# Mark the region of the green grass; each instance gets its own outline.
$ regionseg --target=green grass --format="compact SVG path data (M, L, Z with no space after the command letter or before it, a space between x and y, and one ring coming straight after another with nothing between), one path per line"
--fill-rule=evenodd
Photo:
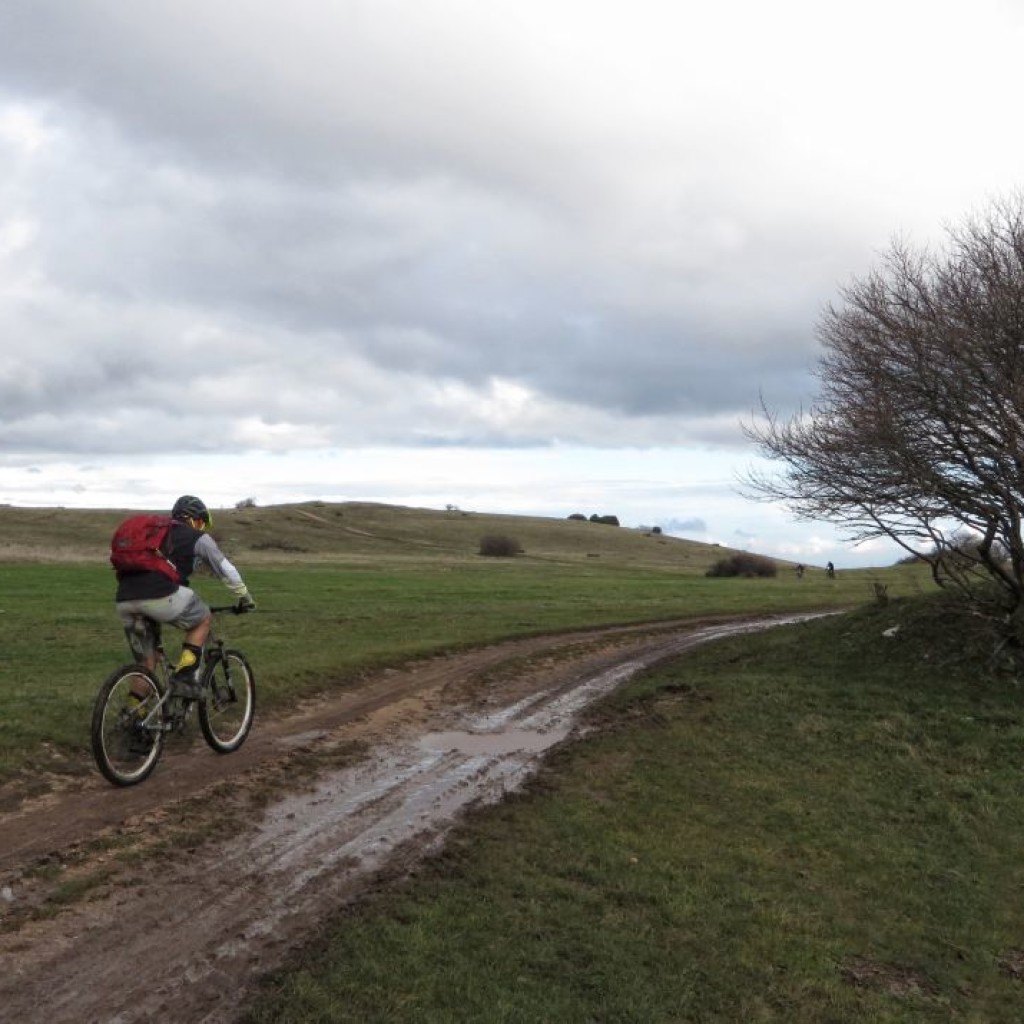
M314 691L355 685L361 672L417 656L517 636L618 623L661 620L701 614L777 610L868 601L873 580L884 577L898 592L911 592L923 586L921 570L901 568L845 573L829 582L820 571L798 581L786 568L775 581L706 580L702 573L726 549L637 531L575 521L403 508L376 504L302 505L215 511L215 530L227 553L241 568L260 604L257 616L225 622L227 637L249 654L257 672L261 710L281 708ZM113 612L113 578L107 561L110 534L125 513L115 510L24 509L0 506L0 618L6 640L0 682L0 782L22 772L89 770L88 725L93 697L103 679L127 658L121 633ZM479 557L479 538L488 533L515 536L527 553L511 560ZM229 595L215 580L198 578L195 585L212 603L225 603ZM177 638L171 630L168 651L175 653Z
M955 619L936 618L937 606L917 600L717 644L646 674L605 703L595 716L603 726L596 735L557 754L526 794L474 814L440 855L403 886L382 890L337 918L287 969L270 979L245 1019L250 1023L315 1021L662 1022L1018 1022L1021 1018L1024 953L1024 802L1020 794L1024 720L1018 685L983 673L988 643L967 637ZM895 639L881 636L893 623L902 626Z
M920 574L900 569L844 574L836 581L785 576L772 580L708 579L698 573L639 567L605 558L600 565L551 559L463 559L432 555L413 559L390 556L373 565L361 560L277 565L258 561L250 568L237 559L260 606L255 615L223 621L225 635L250 656L257 675L261 710L281 708L312 692L355 685L361 672L424 654L491 642L503 638L620 623L656 621L700 615L772 611L859 603L869 599L871 579L888 574L895 588L911 591L920 586ZM88 731L92 701L104 677L129 658L113 607L113 575L102 563L0 563L0 620L4 629L4 668L0 678L0 780L28 769L89 770ZM193 582L211 603L228 603L230 592L208 576ZM168 630L168 651L177 652L178 634Z
M556 754L524 794L472 815L439 855L404 885L384 887L342 915L263 988L248 1021L583 1022L1017 1022L1024 993L1024 803L1019 795L1024 726L1017 684L989 673L991 646L933 602L899 600L885 609L869 604L878 581L896 598L929 590L918 568L902 568L762 580L705 579L704 570L726 550L591 524L312 503L306 506L218 513L223 545L243 570L261 608L255 616L226 621L228 636L252 656L263 710L281 709L310 692L356 686L363 671L420 655L536 633L706 615L868 605L852 615L720 643L646 674L600 707L595 735ZM0 617L6 641L0 679L0 781L27 770L89 771L87 731L92 699L103 677L125 659L104 548L118 514L0 509ZM527 555L506 561L475 556L479 536L497 531L517 537ZM227 592L206 578L198 589L217 604Z

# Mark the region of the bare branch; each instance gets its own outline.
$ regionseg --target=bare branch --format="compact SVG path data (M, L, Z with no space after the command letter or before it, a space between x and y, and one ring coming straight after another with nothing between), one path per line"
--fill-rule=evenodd
M979 579L995 585L1001 605L1011 614L1024 599L1024 217L1024 197L1019 193L949 231L942 252L918 251L896 240L875 270L841 290L839 303L826 306L817 325L823 353L816 370L820 396L811 408L783 421L762 402L760 420L743 428L777 471L749 475L744 484L753 497L786 503L799 518L834 521L857 540L884 536L926 558L937 581L975 596Z

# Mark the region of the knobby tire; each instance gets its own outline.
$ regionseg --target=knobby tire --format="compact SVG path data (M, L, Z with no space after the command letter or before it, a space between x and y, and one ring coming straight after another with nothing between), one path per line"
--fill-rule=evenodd
M216 752L225 754L237 751L245 741L252 726L255 712L256 690L254 674L244 654L240 651L228 648L218 657L210 662L204 675L204 697L199 703L198 714L201 730L208 745Z
M127 786L139 784L151 774L161 756L165 735L163 728L163 707L159 708L150 718L150 713L156 707L162 694L157 678L153 673L137 664L123 666L112 673L100 688L94 704L90 730L93 754L97 765L104 777L114 785ZM141 711L128 699L133 688L146 694Z

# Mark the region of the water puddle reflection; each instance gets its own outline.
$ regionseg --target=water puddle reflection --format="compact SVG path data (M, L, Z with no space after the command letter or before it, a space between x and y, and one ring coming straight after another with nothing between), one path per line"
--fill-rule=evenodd
M496 733L478 733L451 731L429 734L420 738L418 744L421 749L438 752L457 752L470 755L503 755L521 752L536 753L544 751L567 737L569 733L569 726L542 731L522 730L508 730Z

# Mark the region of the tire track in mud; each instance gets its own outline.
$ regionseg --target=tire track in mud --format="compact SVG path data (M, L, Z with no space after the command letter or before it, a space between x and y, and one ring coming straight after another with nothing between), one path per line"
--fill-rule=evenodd
M524 783L548 749L577 735L579 713L644 668L714 639L810 618L799 614L685 627L640 638L626 630L615 646L577 655L540 674L530 685L496 687L441 708L438 689L450 680L454 659L441 659L414 687L395 678L348 703L364 717L414 693L429 695L424 711L401 729L386 728L366 756L353 765L323 773L311 787L270 804L252 828L230 840L159 862L152 860L117 880L102 898L76 905L51 919L33 921L0 938L4 971L0 981L0 1021L66 1024L88 1021L226 1022L232 1019L258 976L274 967L322 920L386 876L393 876L435 849L469 806L498 800ZM354 720L336 707L290 719L289 730L276 729L278 744L325 736ZM522 656L524 645L506 645L473 662L479 672ZM527 645L534 652L566 647L550 643Z

